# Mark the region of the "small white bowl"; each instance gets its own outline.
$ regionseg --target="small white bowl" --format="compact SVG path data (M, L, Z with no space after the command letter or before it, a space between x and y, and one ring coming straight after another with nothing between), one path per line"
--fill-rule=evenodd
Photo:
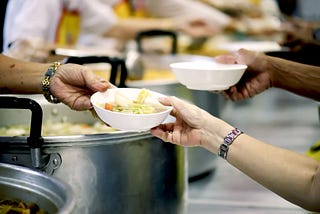
M110 126L119 130L126 131L146 131L152 128L157 126L163 122L167 119L172 109L172 106L163 106L165 110L157 113L147 114L139 114L116 112L107 110L102 107L106 102L111 103L115 102L115 92L119 91L131 100L135 100L141 89L135 88L113 88L108 90L104 92L97 92L92 95L90 99L96 112L100 119ZM157 102L158 97L164 97L165 95L149 90L151 94L152 98L150 98L149 102Z
M246 65L240 64L222 64L214 62L179 62L170 64L170 66L178 81L185 86L190 89L197 90L201 90L216 91L225 90L234 85L239 81L247 67Z

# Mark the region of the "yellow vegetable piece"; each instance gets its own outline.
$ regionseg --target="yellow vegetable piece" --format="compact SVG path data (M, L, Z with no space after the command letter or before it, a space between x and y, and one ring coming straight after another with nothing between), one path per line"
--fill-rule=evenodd
M306 153L306 155L313 158L317 160L320 160L320 140L312 146Z
M151 96L150 92L146 89L144 87L139 93L135 101L135 103L139 104L143 104L148 96Z

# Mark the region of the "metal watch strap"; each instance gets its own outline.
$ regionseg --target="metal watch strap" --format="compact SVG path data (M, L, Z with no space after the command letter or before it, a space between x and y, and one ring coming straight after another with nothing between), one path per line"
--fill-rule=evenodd
M218 151L218 155L224 159L226 159L227 154L229 147L225 144L221 144Z
M218 151L218 155L224 159L228 158L227 157L227 155L229 148L229 147L237 137L243 133L243 132L236 128L232 130L224 137L224 142L220 145Z
M48 70L46 71L45 76L42 82L42 86L43 94L47 101L51 103L55 103L55 104L60 102L56 97L52 95L50 91L51 79L54 74L61 64L60 62L54 62L53 64L49 66Z

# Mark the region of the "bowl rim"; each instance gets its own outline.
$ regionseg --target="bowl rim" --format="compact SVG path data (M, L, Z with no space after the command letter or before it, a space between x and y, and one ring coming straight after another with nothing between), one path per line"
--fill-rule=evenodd
M147 114L137 114L121 112L117 112L108 110L101 107L95 103L93 101L94 98L100 94L107 93L108 90L113 90L115 91L120 89L121 90L134 90L139 91L142 89L136 88L112 88L107 90L103 92L96 92L91 96L90 100L94 108L97 108L106 112L108 112L115 115L124 116L137 117L141 118L142 117L146 117L155 116L168 113L168 112L172 111L173 107L174 106L167 106L163 105L163 108L164 106L165 110L159 112ZM165 97L167 96L158 92L147 89L150 93L159 95L159 97Z
M187 70L192 70L196 71L197 70L214 71L218 71L222 70L226 71L231 70L245 70L249 67L245 64L229 64L213 62L193 61L186 61L182 62L178 62L172 63L169 65L172 70L175 71L174 69ZM199 65L198 69L194 67L197 65ZM207 65L212 65L217 67L211 67Z

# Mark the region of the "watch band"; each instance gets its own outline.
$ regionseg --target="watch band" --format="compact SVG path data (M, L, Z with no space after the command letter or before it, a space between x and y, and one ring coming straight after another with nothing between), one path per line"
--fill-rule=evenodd
M60 62L54 62L53 64L49 66L48 70L46 71L45 76L42 82L42 86L43 94L47 101L55 104L61 102L53 95L52 95L50 91L51 79L61 64Z
M229 147L237 137L243 133L242 131L236 128L232 130L224 137L224 141L219 147L217 154L224 159L227 159L227 155L229 148Z

